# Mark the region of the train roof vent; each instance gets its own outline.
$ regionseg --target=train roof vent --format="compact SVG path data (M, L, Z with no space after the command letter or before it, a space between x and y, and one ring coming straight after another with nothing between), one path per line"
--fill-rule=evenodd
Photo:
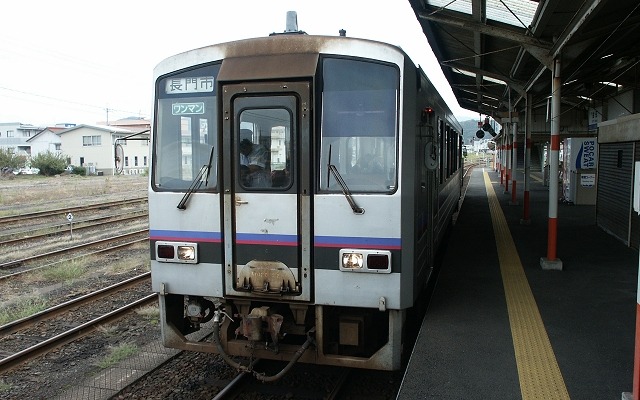
M286 30L282 33L271 33L270 36L286 34L305 34L307 33L298 29L297 16L297 11L288 11L286 15Z

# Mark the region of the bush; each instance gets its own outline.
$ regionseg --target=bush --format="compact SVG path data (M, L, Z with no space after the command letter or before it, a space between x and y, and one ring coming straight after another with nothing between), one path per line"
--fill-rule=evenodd
M60 153L59 154L55 154L49 151L39 154L31 159L31 167L40 168L40 175L51 176L63 173L65 170L67 163L67 156Z
M5 168L17 169L25 166L26 160L27 160L26 156L18 155L14 154L13 152L8 149L0 149L0 169Z
M86 176L86 169L83 167L77 166L73 166L71 173L74 174L84 176Z

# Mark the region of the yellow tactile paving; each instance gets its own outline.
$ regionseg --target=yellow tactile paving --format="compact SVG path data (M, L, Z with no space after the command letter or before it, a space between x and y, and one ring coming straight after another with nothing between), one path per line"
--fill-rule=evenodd
M488 175L485 170L484 178L495 235L501 271L505 293L522 396L523 400L536 399L569 399L569 395L557 362L539 311L526 277L518 254L503 213Z

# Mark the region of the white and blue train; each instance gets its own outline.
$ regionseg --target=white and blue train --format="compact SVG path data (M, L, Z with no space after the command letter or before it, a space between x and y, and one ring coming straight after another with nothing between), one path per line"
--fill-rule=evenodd
M400 369L406 318L430 278L436 252L459 204L462 182L462 130L435 87L400 48L379 42L345 37L312 36L298 32L213 45L172 56L158 64L154 71L155 90L149 199L152 286L159 294L162 334L165 347L219 353L235 368L252 369L236 357L271 359L321 364L384 370ZM208 327L214 334L208 339L197 341L187 334Z

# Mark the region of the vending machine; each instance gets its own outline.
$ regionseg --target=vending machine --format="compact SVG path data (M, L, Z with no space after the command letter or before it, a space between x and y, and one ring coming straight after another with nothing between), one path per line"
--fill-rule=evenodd
M563 199L567 202L578 205L595 205L596 199L597 175L597 137L589 137L587 138L569 138L564 140L563 145L563 154L562 158L563 162L562 170L563 176Z

